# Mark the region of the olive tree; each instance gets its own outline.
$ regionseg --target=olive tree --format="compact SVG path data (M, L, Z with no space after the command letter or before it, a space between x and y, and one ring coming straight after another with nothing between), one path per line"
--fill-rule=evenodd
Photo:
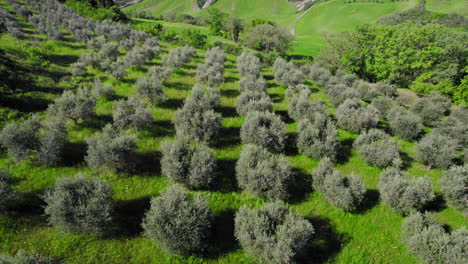
M287 98L293 98L297 96L300 96L301 94L308 98L310 97L311 91L306 85L302 84L297 84L299 85L290 86L286 89L285 96Z
M328 108L322 100L311 101L307 91L305 91L298 95L293 97L289 104L288 113L291 118L298 122L305 119L312 121L314 120L316 114L328 115Z
M113 123L116 128L123 129L127 128L131 126L137 130L141 129L150 125L152 121L152 115L148 106L146 102L134 97L131 97L127 100L121 100L113 104L113 115L112 113L114 123Z
M308 243L314 233L314 229L310 222L302 217L294 215L290 212L286 205L278 201L276 202L267 204L263 207L259 209L250 208L245 205L240 208L235 217L235 228L234 233L241 246L245 251L249 255L256 258L261 263L272 263L276 264L291 263L296 259L306 252Z
M88 165L92 168L105 168L117 171L132 169L134 165L134 161L136 146L136 138L125 134L114 128L109 124L107 124L101 133L97 133L86 139L88 146L87 155L85 159Z
M446 200L447 200L450 205L459 210L462 211L465 216L468 216L468 165L466 164L463 166L455 166L444 172L444 177L439 180L439 184Z
M371 105L379 111L382 117L387 117L390 110L396 107L396 102L393 98L386 96L379 96L381 97L377 97L372 100Z
M21 249L14 256L4 255L0 255L0 263L5 264L58 264L58 261L57 261L52 258L45 256L39 255L39 254L35 252L31 252L29 253Z
M381 168L389 166L393 164L397 164L399 159L399 144L383 131L378 129L370 129L369 131L365 131L361 133L353 145L358 151L362 159L368 163Z
M387 204L400 214L407 215L413 211L423 209L425 205L426 205L436 197L432 191L433 188L429 177L420 177L413 179L410 178L408 173L401 171L397 168L392 167L387 169L380 174L378 186L381 200Z
M241 78L238 84L238 87L241 92L249 91L258 92L266 92L266 82L264 78L262 76L258 77L252 75L248 75L246 76Z
M324 86L332 75L330 71L328 69L320 67L319 65L315 64L310 64L312 65L307 65L302 68L308 79L322 86Z
M175 186L171 186L165 193L158 197L153 198L151 202L151 206L144 217L142 225L146 235L150 239L163 245L166 250L173 254L190 255L203 253L207 248L208 243L213 223L213 216L208 207L207 200L198 195L192 198L181 187Z
M14 157L16 161L20 161L28 158L33 152L39 148L40 144L38 134L37 132L41 127L40 119L38 115L33 115L32 117L23 121L13 122L8 123L0 132L0 142L2 146L6 149L8 154Z
M163 90L163 84L161 80L155 75L150 75L149 78L145 76L143 76L137 79L136 84L136 92L139 97L148 98L153 103L157 101L157 100L161 100L163 101L167 99L167 98Z
M273 70L275 77L276 82L281 85L288 86L296 86L304 82L304 76L303 72L299 69L291 62L286 62L283 58L279 57L274 61Z
M457 141L460 147L466 146L468 143L468 123L464 122L467 121L456 117L455 115L451 114L450 116L446 117L440 121L436 123L432 133L437 133L442 134L448 136L454 140Z
M353 174L344 177L338 170L333 169L333 162L327 157L320 162L318 167L312 172L312 185L314 189L322 193L326 201L335 206L345 211L353 211L357 209L362 202L363 199L366 192L366 188L363 181L357 176Z
M53 187L46 192L43 198L46 203L45 212L51 224L66 232L85 232L100 233L105 232L112 220L111 215L113 210L112 205L112 190L111 186L96 179L89 179L80 174L75 177L67 177L59 178Z
M184 185L189 188L193 188L197 189L210 187L215 178L216 161L212 152L206 144L193 142L186 138L178 138L174 141L164 141L161 145L161 151L162 155L161 164L161 168L162 174L168 177L172 181Z
M40 145L38 153L38 158L39 162L43 165L53 165L58 163L62 159L62 155L65 145L67 141L68 134L64 123L59 121L50 121L43 126L45 132L39 135L39 141Z
M210 87L219 87L224 80L224 65L220 63L216 62L214 62L210 64L204 63L206 64L202 64L197 67L197 80L199 83L208 85Z
M180 67L184 64L189 62L192 56L194 56L196 53L195 49L191 46L185 45L187 46L182 47L178 47L170 50L167 56L163 58L163 65L167 67L174 68L178 68Z
M93 86L93 92L96 98L97 97L110 97L114 96L116 92L112 86L112 85L109 84L103 85L100 79L98 78L97 77L94 81Z
M267 94L263 92L251 91L242 92L236 102L236 109L238 114L242 116L246 116L249 112L258 111L266 111L271 112L273 109L273 104L270 98Z
M390 122L390 127L393 133L394 133L402 138L407 139L413 139L417 137L421 133L422 129L422 121L420 117L413 113L401 107L397 107L391 108L387 115Z
M367 130L376 127L380 118L380 113L375 107L369 106L366 108L360 100L352 99L348 99L336 109L335 116L336 116L338 125L342 128L354 132L359 132Z
M274 154L262 147L248 144L244 146L236 165L236 175L239 186L243 189L250 193L260 197L264 197L270 199L287 199L290 195L289 189L294 180L294 175L290 164L285 156L278 154Z
M78 120L82 120L93 117L95 114L96 98L92 96L90 90L86 88L79 88L76 93L69 90L64 91L61 97L55 100L53 104L49 105L47 110L47 114L49 117L53 117L61 119L70 119L77 123Z
M241 139L243 144L255 144L269 149L275 151L282 151L285 145L286 141L286 124L277 116L273 113L269 112L249 112L242 126L240 131Z
M432 92L429 96L421 98L418 102L411 107L411 110L422 118L424 124L430 126L431 126L437 121L450 109L451 105L450 99L436 92Z
M428 165L428 168L434 167L441 168L447 168L453 163L453 159L455 158L458 146L458 142L447 135L445 135L435 132L431 132L419 141L416 146L416 156L417 160L426 165Z
M437 224L433 216L427 212L423 214L417 212L404 219L402 226L402 239L406 246L408 251L420 258L425 263L465 263L468 261L468 257L466 253L466 249L468 244L468 231L464 227L454 231L451 233L447 233L441 225Z
M250 52L244 51L237 59L237 67L241 76L247 76L249 75L256 76L260 75L261 67L261 63L259 58L252 53Z
M316 113L312 121L306 119L299 121L298 132L297 145L299 152L307 156L318 160L329 156L333 161L336 157L339 149L338 132L336 125L327 115Z
M11 188L11 182L10 175L4 171L0 171L0 214L4 212L6 209L11 208L14 203L18 200L19 196L16 191Z

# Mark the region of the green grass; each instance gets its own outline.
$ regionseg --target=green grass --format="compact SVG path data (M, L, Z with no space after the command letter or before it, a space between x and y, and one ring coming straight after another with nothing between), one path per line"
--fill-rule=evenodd
M188 14L193 13L199 10L198 6L196 5L196 1L192 0L179 0L175 1L171 0L144 0L144 1L127 7L123 9L125 13L140 12L150 13L152 15L156 17L164 16L168 13L179 14Z
M196 66L203 62L204 52L199 50L196 57L188 64L177 70L163 86L169 101L152 106L154 123L151 128L137 133L139 154L146 161L140 172L131 174L102 171L90 171L82 161L86 147L85 138L98 131L110 118L115 100L99 99L97 107L98 121L68 124L69 142L66 152L67 164L51 168L39 167L28 161L17 163L5 154L0 154L0 169L10 172L14 179L13 187L25 197L24 201L19 205L19 209L0 216L0 253L12 254L21 249L38 251L42 254L53 256L68 263L253 263L232 240L232 218L234 211L244 204L259 206L265 202L235 188L234 164L242 148L238 132L244 120L235 113L235 102L238 95L237 85L240 77L235 66L236 57L229 55L226 64L226 82L221 85L221 106L218 110L223 113L223 136L213 142L211 146L220 164L219 172L220 184L212 190L198 191L209 197L209 206L221 221L216 223L217 229L223 231L216 236L220 251L208 258L170 256L158 245L143 237L140 228L141 218L149 203L150 198L163 192L170 183L159 171L159 145L162 140L173 138L175 133L171 120L173 114L189 94L194 83ZM346 174L354 172L364 180L371 194L366 210L359 213L345 213L324 201L320 194L313 192L298 200L291 203L293 209L310 219L317 233L312 242L311 262L340 263L417 263L409 254L400 240L400 226L403 218L375 198L379 170L365 163L354 150L336 167ZM48 225L43 213L41 196L45 189L53 185L57 178L72 176L81 171L111 184L114 190L113 198L116 202L116 232L106 238L88 234L65 234ZM19 54L21 42L6 35L0 38L0 48L8 50L10 58L19 65L31 71L31 78L39 89L18 95L19 102L41 98L53 99L59 96L52 88L69 89L77 86L69 74L71 61L68 56L77 56L86 51L85 45L71 41L57 42L47 40L46 45L50 51L52 63L49 72L33 71ZM293 140L297 125L287 118L288 100L284 98L285 87L279 86L274 82L270 66L261 72L268 80L268 92L275 100L274 111L289 122L290 147L286 154L294 167L303 175L308 175L319 162L297 153ZM88 69L89 75L81 83L91 82L95 76L106 77L106 83L111 83L117 91L117 95L124 98L135 94L135 80L146 72L151 65L160 63L162 57L158 57L140 69L129 70L129 76L122 81L118 81L97 70ZM406 153L410 159L408 171L416 177L430 175L435 185L443 173L439 170L425 171L425 166L414 161L414 143L399 140L402 152ZM439 223L455 228L468 225L467 219L459 212L449 207L435 213ZM340 129L340 140L348 147L356 137L355 134ZM10 105L11 111L17 111L20 115L27 115L31 110L27 104ZM328 99L321 88L308 84L314 90L310 99ZM35 29L22 20L22 26L29 31L25 38L30 38ZM174 46L162 42L163 56ZM46 104L35 109L40 113L45 110ZM56 80L52 79L56 75L64 76ZM4 6L6 1L0 0Z
M438 13L445 13L443 14L455 13L460 14L466 17L468 16L468 2L464 0L426 0L426 9L433 12Z
M342 0L331 0L319 4L315 6L301 19L297 22L296 27L297 40L293 48L292 53L306 55L317 55L326 44L325 36L330 35L334 35L343 32L354 30L357 26L377 22L383 16L403 10L411 8L415 6L419 0L415 0L395 2L387 1L384 3L355 2L357 3L344 4Z

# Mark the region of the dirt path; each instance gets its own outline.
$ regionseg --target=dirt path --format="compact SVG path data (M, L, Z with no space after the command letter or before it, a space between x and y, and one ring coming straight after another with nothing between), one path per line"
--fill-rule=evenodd
M295 19L291 27L290 32L293 35L295 35L295 27L297 22L315 6L313 5L310 7L299 16Z
M118 7L122 8L135 4L139 3L140 2L144 0L132 0L127 2L123 5Z

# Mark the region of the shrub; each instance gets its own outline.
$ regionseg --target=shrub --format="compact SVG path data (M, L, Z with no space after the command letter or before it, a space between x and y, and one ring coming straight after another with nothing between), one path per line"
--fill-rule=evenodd
M307 65L307 66L303 68L308 78L309 79L314 82L320 84L318 85L324 86L332 75L330 71L327 69L321 67L316 64L311 64L313 65Z
M262 263L293 263L295 259L303 254L306 250L308 242L314 234L313 226L306 220L302 217L293 215L283 203L278 202L266 204L263 208L258 209L251 209L244 205L240 208L235 217L235 228L234 233L241 246L247 254L256 258Z
M172 73L172 69L166 69L160 66L151 66L148 71L148 75L149 79L153 79L154 78L162 80L166 80L169 79L169 78Z
M432 133L436 133L448 136L454 140L457 141L460 147L464 146L468 144L468 128L467 123L464 123L464 120L460 120L460 119L451 114L450 116L446 117L440 121L435 124L435 128L432 131Z
M380 196L383 202L387 203L391 207L400 214L407 215L415 210L420 210L431 201L435 198L435 196L432 191L432 185L429 177L420 177L416 179L410 179L408 173L403 172L396 168L388 168L380 174L380 178L378 186L380 192Z
M411 253L417 256L425 262L423 263L465 263L468 259L466 252L466 247L468 244L468 233L466 229L462 228L454 231L450 234L445 232L444 228L440 225L436 223L432 215L428 213L423 214L419 213L415 213L404 219L402 227L402 238L408 249Z
M109 97L107 98L114 96L116 92L110 84L103 86L101 80L98 78L97 77L94 81L93 86L93 92L96 97Z
M74 177L59 178L54 186L45 193L44 200L46 202L45 213L48 217L51 224L66 232L83 232L102 233L107 229L111 221L112 207L112 189L110 185L103 183L96 179L88 179L81 175Z
M115 127L121 129L127 128L131 126L137 130L145 127L150 125L152 121L152 115L145 101L140 100L134 97L131 97L127 100L121 100L117 102L113 105L113 114L112 114Z
M198 195L191 199L183 189L176 186L169 188L166 192L159 197L153 198L151 202L151 207L144 217L143 224L143 228L147 237L152 240L162 244L171 253L185 255L189 255L205 251L208 244L208 240L213 222L213 216L209 210L207 200Z
M158 40L156 37L153 37L145 39L143 46L144 52L148 60L151 60L160 53L159 41Z
M393 164L398 164L399 156L399 143L391 139L389 135L382 131L377 129L369 129L371 130L362 132L354 143L354 146L358 151L362 159L368 163L381 168L389 166Z
M98 53L98 57L101 58L108 58L112 60L116 60L119 54L120 54L118 48L119 48L118 44L110 42L108 42L104 44L103 45Z
M391 97L389 98L396 97L398 94L397 89L395 85L392 85L386 82L380 82L376 83L374 88L376 93L379 95L386 97Z
M411 107L412 111L421 117L425 125L431 126L443 115L450 109L451 105L450 99L436 92L432 92L429 96L421 98L416 104Z
M215 63L223 65L226 58L225 53L223 49L219 47L213 47L206 52L205 57L205 64L210 65L215 64Z
M10 184L10 178L9 174L3 171L0 171L0 214L12 207L13 204L18 200L19 196L11 187Z
M243 145L244 144L255 144L269 149L275 151L282 151L286 142L286 124L277 116L273 113L269 112L252 112L247 115L240 132Z
M378 96L378 94L375 88L375 85L373 85L365 81L361 80L358 80L354 82L352 87L359 93L359 98L360 98L365 101L370 101L374 98Z
M316 169L312 173L312 185L314 189L322 193L326 201L345 211L351 211L356 210L364 198L366 191L366 187L361 179L353 174L345 177L338 171L333 168L333 162L327 157L321 161Z
M245 145L240 155L240 157L236 165L236 175L239 186L243 189L250 193L260 197L265 197L269 199L286 199L290 196L289 189L294 180L292 168L286 157L282 155L270 153L266 148L253 145Z
M314 102L310 101L309 92L304 90L300 95L294 96L292 100L290 101L288 111L289 116L296 121L306 120L313 121L316 114L328 115L328 109L324 102L320 99L315 101Z
M196 53L195 49L191 46L185 45L187 46L175 48L170 50L167 56L163 58L163 65L167 67L175 68L179 68L180 67L184 64L189 62L192 56L194 56Z
M260 76L261 77L257 77L252 75L248 75L246 76L241 78L238 85L240 91L243 92L247 91L258 92L266 92L266 82L264 78Z
M278 25L265 24L261 24L251 28L251 29L243 40L243 43L247 46L253 49L264 51L265 53L269 53L271 51L282 52L286 51L293 37L288 31L288 30Z
M417 160L426 165L430 168L431 167L445 168L449 167L452 163L453 158L455 158L458 144L459 143L448 136L437 133L432 132L422 138L416 146L416 156Z
M179 136L187 136L199 142L202 141L208 141L216 135L221 127L222 118L220 114L213 111L212 108L220 103L219 102L220 94L218 89L208 89L206 94L202 87L197 85L193 87L191 95L186 99L183 107L177 110L173 117L173 123Z
M287 90L286 88L285 97L288 98L293 98L296 96L300 96L301 94L305 97L309 98L311 93L311 90L305 85L303 84L299 84L295 86L288 86Z
M244 116L251 112L258 111L267 112L271 112L273 108L273 104L270 98L267 94L263 92L251 91L247 91L242 93L239 97L236 102L236 108L237 112L240 116Z
M68 134L65 126L63 122L57 121L52 121L44 126L45 133L39 136L40 146L38 154L38 158L39 162L43 165L53 165L58 163L61 159L62 154L64 148L67 141Z
M72 119L75 123L79 120L83 120L94 116L95 112L96 99L91 95L90 91L86 88L79 88L76 94L69 90L64 91L61 97L55 100L53 104L49 105L47 111L47 115L51 117L55 117L61 119Z
M109 124L107 124L101 133L97 133L86 139L88 146L87 155L85 159L88 164L91 168L99 168L104 167L108 169L118 171L132 169L134 165L134 158L136 147L136 137L126 135L115 129Z
M444 177L439 181L440 186L445 198L451 206L463 212L466 217L468 214L468 165L466 164L463 166L456 166L451 168L444 173Z
M273 66L273 71L275 75L275 79L278 84L286 86L296 86L303 83L304 81L304 74L298 69L296 67L292 62L287 62L279 56L275 61L274 65Z
M393 107L388 113L388 118L390 122L390 127L392 130L392 132L404 139L413 139L417 137L421 133L422 129L422 121L420 117L409 111L401 107Z
M380 118L380 114L378 110L371 106L365 108L361 101L354 99L348 99L336 109L335 115L337 119L338 125L342 128L356 133L362 131L368 130L377 126L378 122Z
M167 98L163 90L163 84L161 80L156 76L154 75L150 75L148 80L148 78L144 76L143 76L138 79L137 78L136 87L136 91L137 95L141 97L148 98L153 103L157 101L158 100L166 100Z
M215 177L216 161L213 154L207 145L200 143L194 143L187 139L183 138L179 138L174 141L164 141L161 145L162 158L161 161L161 170L163 175L165 175L174 182L182 184L190 188L208 188L212 184Z
M305 155L318 160L327 157L331 158L333 160L335 159L339 149L338 131L333 121L326 115L317 113L312 121L305 119L300 121L297 129L298 133L297 145L299 152Z
M33 115L32 117L24 121L20 122L11 122L6 125L2 130L0 134L0 142L7 151L8 155L12 156L18 161L23 160L29 157L34 151L38 149L40 144L37 132L41 126L40 119L38 115Z
M261 66L260 59L252 53L245 51L237 58L237 67L241 76L249 76L247 75L257 76L259 75L261 70Z
M145 52L144 48L140 46L135 46L132 50L128 51L124 58L124 62L126 67L140 67L144 65L147 58Z
M5 264L58 264L58 262L53 259L49 257L42 256L34 252L28 253L23 250L19 250L14 256L2 255L0 255L0 263Z

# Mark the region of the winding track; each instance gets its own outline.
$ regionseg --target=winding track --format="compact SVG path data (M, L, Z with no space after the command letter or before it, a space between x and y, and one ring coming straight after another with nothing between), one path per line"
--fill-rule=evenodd
M293 24L291 25L290 32L293 35L295 35L295 27L297 22L315 6L313 5L310 7L294 20Z

